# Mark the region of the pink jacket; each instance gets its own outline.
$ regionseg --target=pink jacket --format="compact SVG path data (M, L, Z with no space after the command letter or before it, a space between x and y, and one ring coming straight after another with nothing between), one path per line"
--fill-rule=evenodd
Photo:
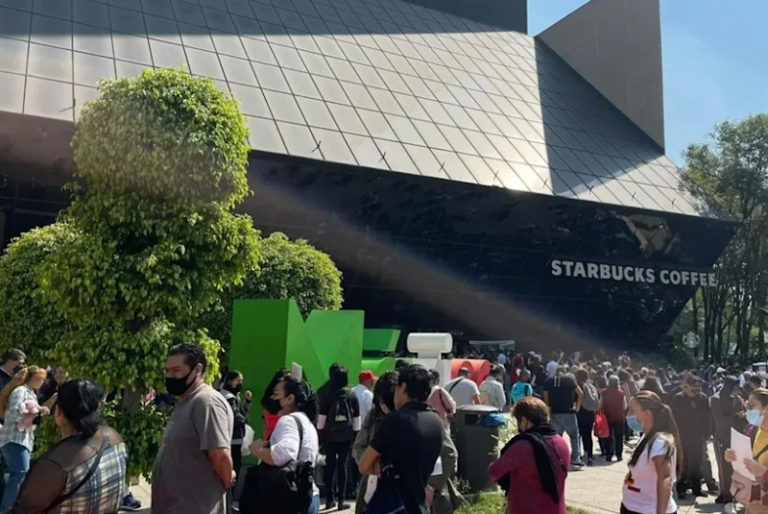
M448 392L443 388L439 386L435 386L432 391L428 399L428 404L440 417L446 427L447 431L450 427L450 423L456 411L456 402Z

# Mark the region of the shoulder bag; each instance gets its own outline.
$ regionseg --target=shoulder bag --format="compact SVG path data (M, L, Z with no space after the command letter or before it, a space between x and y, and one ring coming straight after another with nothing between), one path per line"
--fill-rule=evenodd
M245 514L303 514L307 512L311 503L313 494L313 483L314 463L299 461L303 440L303 427L301 422L295 415L290 415L296 424L299 432L299 446L297 458L280 467L267 464L263 462L256 466L249 468L246 474L244 488L240 502L240 511Z

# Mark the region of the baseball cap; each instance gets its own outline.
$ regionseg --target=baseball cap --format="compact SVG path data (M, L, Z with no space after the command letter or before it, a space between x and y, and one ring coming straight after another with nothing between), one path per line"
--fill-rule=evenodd
M374 381L378 380L378 378L372 371L368 370L364 370L359 373L358 378L358 382L362 382L366 380L374 380Z

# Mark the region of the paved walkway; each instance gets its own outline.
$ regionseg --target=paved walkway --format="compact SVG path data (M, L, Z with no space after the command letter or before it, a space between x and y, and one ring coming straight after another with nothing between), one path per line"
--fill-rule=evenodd
M579 508L591 514L618 513L621 501L623 481L627 471L627 462L631 453L626 453L623 462L606 463L603 458L597 457L594 466L585 468L581 471L569 473L566 486L566 503L570 506ZM688 499L679 502L678 514L691 514L724 512L724 506L715 504L715 496L695 498L689 495ZM713 449L710 444L709 450L715 476L717 476L717 468L715 462Z
M607 463L601 458L597 456L595 466L585 468L581 471L569 473L566 488L566 502L570 506L579 508L591 514L618 514L621 501L622 487L627 470L627 462L630 455L628 451L623 462ZM685 501L679 502L679 514L704 514L724 512L724 506L714 503L715 495L702 498L694 498L690 497ZM132 486L131 490L135 497L140 500L145 507L150 507L151 490L150 485L143 480L136 486ZM715 477L717 473L713 450L710 444L709 451ZM152 509L146 508L139 512L146 514L150 513ZM352 514L354 509L344 511L344 514ZM338 511L325 511L321 508L321 513Z

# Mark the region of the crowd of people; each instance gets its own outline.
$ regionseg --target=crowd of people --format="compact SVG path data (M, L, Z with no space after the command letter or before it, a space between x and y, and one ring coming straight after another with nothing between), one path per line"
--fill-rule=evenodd
M442 387L439 372L402 360L380 377L364 369L353 386L344 365L332 364L327 382L316 389L286 368L276 371L260 400L266 431L254 440L246 442L254 400L250 391L243 391L243 374L228 370L215 388L203 381L208 365L203 349L189 343L171 347L165 366L165 387L174 405L155 463L152 486L152 511L162 513L223 514L232 512L282 514L318 514L324 499L326 509L347 510L354 500L355 513L451 514L464 500L456 485L458 453L452 437L452 422L460 406L482 404L510 414L517 432L488 467L488 477L505 491L509 513L565 514L565 484L568 474L595 464L599 456L612 466L623 460L628 446L621 514L674 514L678 501L689 495L717 495L717 504L744 503L749 514L768 513L768 393L759 374L711 366L679 373L668 366L639 366L625 355L612 362L553 354L548 361L535 354L498 355L481 384L474 381L471 370L463 367ZM48 369L26 364L22 350L6 351L0 370L0 453L6 475L0 505L2 513L71 512L114 512L125 507L128 492L126 470L127 448L119 433L104 423L100 413L108 395L102 386L83 379L70 379L63 367ZM31 466L35 430L43 416L52 416L62 439ZM746 457L730 447L732 433L744 434L751 441L752 453ZM258 459L259 466L244 467L241 457L248 452ZM717 467L710 461L707 445L713 441Z

